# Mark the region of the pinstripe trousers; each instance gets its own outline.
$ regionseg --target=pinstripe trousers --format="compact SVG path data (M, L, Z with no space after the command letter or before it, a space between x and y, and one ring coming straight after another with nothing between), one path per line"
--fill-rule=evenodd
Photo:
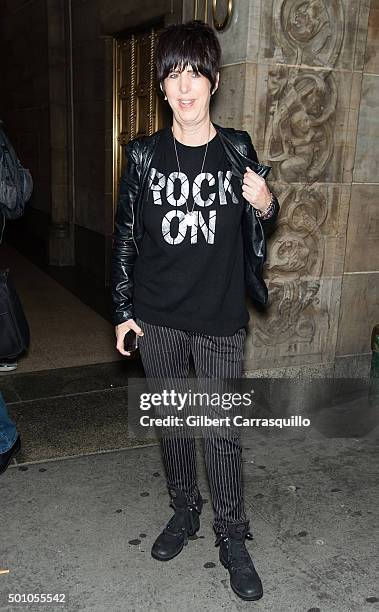
M192 354L196 377L203 379L233 379L242 377L243 347L247 332L243 327L231 336L211 336L196 332L191 332L150 324L137 318L136 321L144 332L144 336L139 337L139 348L143 366L147 378L165 381L172 379L188 379L190 367L190 357ZM213 527L216 533L226 531L228 523L246 522L243 494L242 471L242 451L239 433L228 428L220 435L214 427L207 427L206 436L203 431L203 436L205 464L209 483L214 514ZM190 434L184 437L177 434L160 435L160 445L169 489L173 487L181 489L185 494L189 503L195 503L199 494L197 482L196 451L195 437ZM183 390L185 390L185 381L183 380Z

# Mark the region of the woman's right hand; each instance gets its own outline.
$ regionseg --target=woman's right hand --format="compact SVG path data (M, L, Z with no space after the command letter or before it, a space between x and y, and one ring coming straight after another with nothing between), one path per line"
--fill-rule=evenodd
M115 326L115 331L117 343L116 344L116 348L122 355L126 356L130 356L130 352L124 351L124 339L126 334L132 329L138 336L142 336L145 334L140 327L136 323L133 319L129 319L122 323Z

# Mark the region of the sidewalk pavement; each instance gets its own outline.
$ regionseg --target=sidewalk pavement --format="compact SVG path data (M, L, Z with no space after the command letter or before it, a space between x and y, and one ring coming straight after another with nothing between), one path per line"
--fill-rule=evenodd
M10 467L0 480L1 502L0 569L8 569L10 573L0 575L0 609L5 612L19 610L66 610L70 612L199 611L209 612L251 609L268 612L359 612L379 610L379 592L375 567L378 546L374 536L377 523L377 476L376 441L370 438L330 439L298 432L273 434L251 429L244 437L244 465L245 497L254 539L247 544L263 581L264 595L259 602L243 602L230 590L228 573L220 564L211 526L212 510L203 465L201 444L198 440L200 490L208 501L204 506L198 538L189 542L180 555L168 563L157 562L149 555L152 543L171 515L159 449L156 445L66 459ZM29 594L40 593L64 594L66 602L53 604L7 604L9 593Z

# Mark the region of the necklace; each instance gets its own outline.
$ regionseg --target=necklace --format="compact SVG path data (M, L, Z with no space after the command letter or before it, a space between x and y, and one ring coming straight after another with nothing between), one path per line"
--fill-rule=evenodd
M195 201L191 210L188 209L187 199L185 203L186 207L185 221L188 226L192 226L195 222L195 215L194 211ZM209 122L208 137L203 160L200 173L203 173L204 166L207 153L210 135L210 124ZM176 144L176 140L172 130L174 146L178 166L179 174L181 171Z

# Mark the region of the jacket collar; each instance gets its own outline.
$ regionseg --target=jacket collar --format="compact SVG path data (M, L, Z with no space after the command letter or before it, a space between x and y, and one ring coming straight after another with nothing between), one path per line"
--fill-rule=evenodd
M243 176L246 171L247 164L258 173L258 164L244 155L247 142L242 133L230 128L225 128L213 122L213 124L219 136L227 157L231 165L231 170L233 174L241 180L243 180ZM148 176L154 152L163 134L168 133L172 126L167 126L148 136L144 136L137 139L137 148L141 171L141 176L143 187L143 195L147 188L148 180Z
M261 164L247 156L248 148L248 140L243 136L243 132L240 132L231 128L226 128L212 122L219 136L227 157L231 164L232 173L237 177L242 180L247 166L251 167L255 172L263 177L267 176L272 167ZM165 127L151 135L142 139L141 155L144 169L147 176L154 150L165 130L172 129L169 127ZM144 142L149 145L145 148Z

